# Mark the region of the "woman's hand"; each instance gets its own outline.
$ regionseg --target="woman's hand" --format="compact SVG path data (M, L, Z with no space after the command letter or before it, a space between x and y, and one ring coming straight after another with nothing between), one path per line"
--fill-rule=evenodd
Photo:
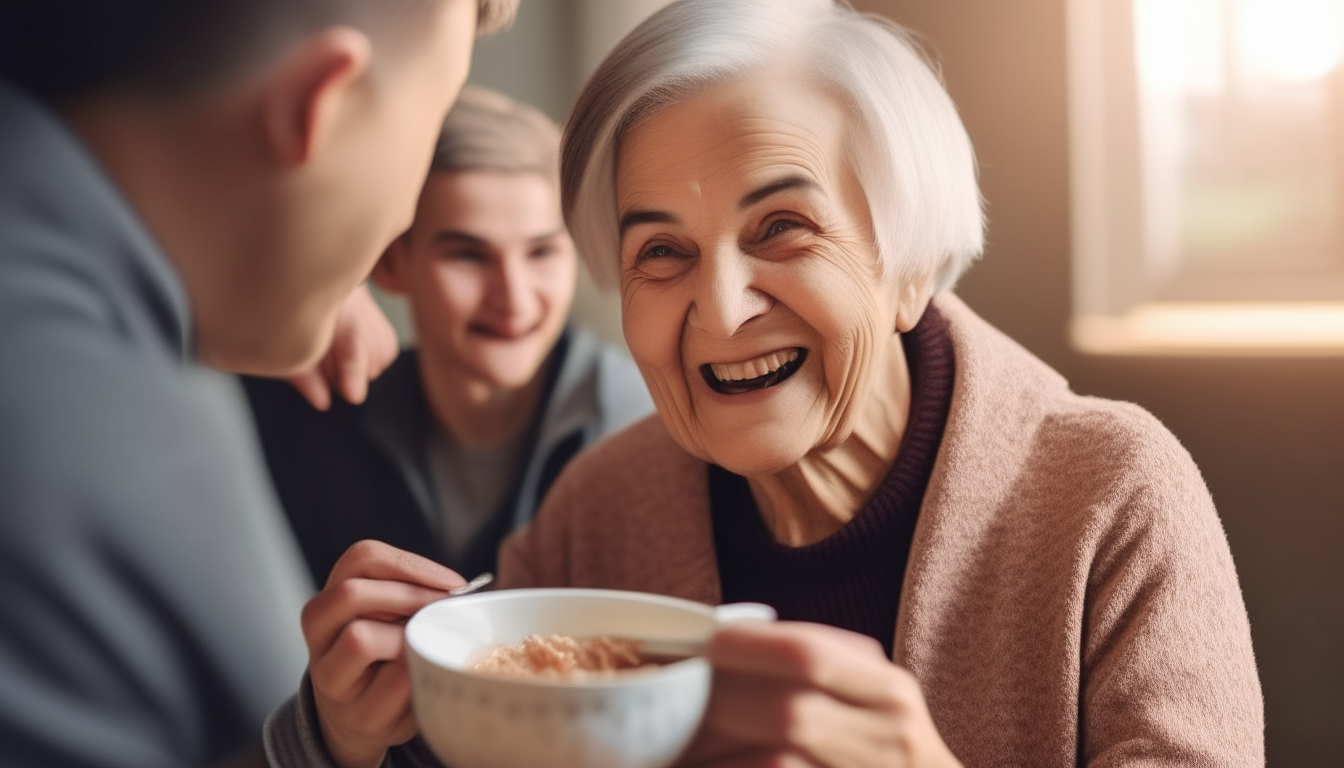
M302 625L310 656L309 669L323 739L333 760L344 768L363 768L380 764L387 748L411 739L417 730L410 708L410 689L404 654L404 623L420 607L447 596L447 591L465 583L458 574L430 560L377 541L365 540L352 545L335 564L324 589L309 601L302 614Z
M857 768L869 766L924 768L961 766L944 744L932 721L918 683L910 673L888 661L878 643L865 636L815 623L739 623L717 633L706 651L715 672L715 683L703 728L682 762L699 766L826 766L830 768Z

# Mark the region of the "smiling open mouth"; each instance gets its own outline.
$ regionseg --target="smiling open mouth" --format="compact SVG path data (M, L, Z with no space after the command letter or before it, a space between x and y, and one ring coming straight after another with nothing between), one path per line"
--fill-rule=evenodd
M806 348L798 347L775 352L740 363L706 364L700 366L700 372L710 388L719 393L731 395L742 394L775 386L786 380L801 367L807 356Z

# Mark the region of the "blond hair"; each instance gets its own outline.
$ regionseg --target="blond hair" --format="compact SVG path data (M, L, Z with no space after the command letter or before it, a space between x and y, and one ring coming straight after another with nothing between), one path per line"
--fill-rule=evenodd
M494 91L472 86L464 88L445 120L433 155L431 168L435 171L456 171L479 170L509 173L536 172L557 183L559 170L560 130L556 123L538 110Z
M487 36L495 34L509 27L514 21L520 0L478 0L477 27L477 36Z

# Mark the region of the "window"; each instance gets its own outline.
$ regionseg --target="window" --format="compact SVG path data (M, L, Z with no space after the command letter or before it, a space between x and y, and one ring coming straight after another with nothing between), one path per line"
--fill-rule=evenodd
M1344 54L1344 0L1069 0L1069 69L1074 246L1074 342L1085 351L1101 353L1176 354L1344 354L1344 80L1339 66Z

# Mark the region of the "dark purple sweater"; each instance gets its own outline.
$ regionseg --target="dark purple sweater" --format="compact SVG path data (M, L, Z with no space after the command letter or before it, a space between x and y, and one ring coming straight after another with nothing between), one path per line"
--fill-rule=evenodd
M713 465L708 468L714 539L724 602L752 601L773 605L783 620L813 621L850 630L878 639L890 657L903 577L918 513L938 451L951 402L954 368L953 352L945 321L931 305L917 326L902 337L912 382L910 418L897 458L879 487L853 519L825 540L797 548L777 543L761 518L745 478Z

